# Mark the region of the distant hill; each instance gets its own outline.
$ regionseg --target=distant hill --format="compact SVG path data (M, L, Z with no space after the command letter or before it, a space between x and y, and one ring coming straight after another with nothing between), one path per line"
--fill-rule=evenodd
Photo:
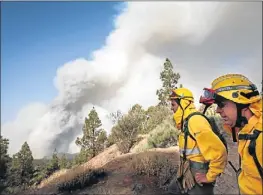
M69 160L73 160L74 159L77 154L78 156L78 153L72 153L74 154L67 153L57 153L57 155L60 159L61 158L63 154L65 154L67 159ZM52 159L52 155L47 156L43 157L43 160L48 160Z
M41 159L34 159L33 162L34 166L36 166L45 167L45 166L49 161L50 160L52 159L52 155L48 155L50 156L46 156ZM71 154L69 153L65 153L65 154L67 159L67 160L72 161L73 161L76 155L78 155L78 153ZM59 153L57 154L59 158L64 154L64 153Z

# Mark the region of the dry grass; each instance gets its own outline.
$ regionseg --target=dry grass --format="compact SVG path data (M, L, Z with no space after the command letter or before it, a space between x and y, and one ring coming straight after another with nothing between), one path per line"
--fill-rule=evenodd
M149 134L146 135L145 134L142 140L140 140L140 142L133 147L131 148L130 152L133 153L137 153L147 151L149 149L148 144L148 140Z
M66 169L60 170L54 173L48 178L42 181L37 187L37 188L41 188L51 184L55 184L64 181L62 182L67 181L73 178L78 174L82 173L89 170L90 169L99 168L101 167L110 161L119 156L123 156L116 145L114 144L98 155L86 163L83 164L79 166L77 166L71 169ZM143 138L144 136L144 139L139 142L136 147L135 147L130 151L133 152L142 152L148 150L149 150L149 146L148 147L147 140L149 135L140 136ZM155 134L160 131L160 128L155 128L151 133L151 134Z
M163 155L160 155L155 152L149 152L144 152L143 155L137 156L133 159L132 165L131 167L136 174L141 175L154 176L158 178L158 186L161 187L170 179L175 172L176 172L177 168L172 161Z
M126 182L125 178L130 178L132 183L131 184L138 182L139 180L146 185L154 185L154 189L151 186L151 190L160 190L166 187L164 184L167 179L172 175L173 171L177 168L178 162L178 147L164 148L153 148L146 152L121 154L114 145L111 149L104 152L81 166L76 167L70 170L64 170L63 175L61 174L52 175L52 179L50 178L44 183L42 183L42 188L33 190L32 193L37 194L67 192L74 192L74 190L80 190L84 193L93 194L123 194L132 193L130 185L126 186L128 179ZM107 176L107 172L112 173L107 177L107 181L103 180L104 176ZM122 183L125 179L126 183ZM98 171L103 169L103 172ZM91 184L98 183L95 185Z
M38 188L42 188L48 185L56 184L61 182L65 182L71 180L76 177L80 174L88 171L91 169L95 169L100 168L110 161L121 155L116 145L114 144L98 155L86 163L83 164L74 168L67 170L62 170L58 171L53 174L48 178L42 181L39 186L36 187Z
M56 184L57 188L59 192L63 192L67 191L70 192L76 190L82 189L93 184L98 182L100 178L103 178L106 174L104 170L102 169L95 169L93 170L88 170L83 172L72 174L70 174L71 177L64 178L64 181L61 180L60 182Z

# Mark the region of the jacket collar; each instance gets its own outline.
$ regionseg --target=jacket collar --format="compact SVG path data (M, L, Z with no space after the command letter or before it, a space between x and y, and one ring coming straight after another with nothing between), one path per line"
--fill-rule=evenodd
M259 122L260 122L260 118L256 117L256 115L253 115L248 121L248 122L239 132L239 133L244 134L249 133L254 129L255 129L256 124Z

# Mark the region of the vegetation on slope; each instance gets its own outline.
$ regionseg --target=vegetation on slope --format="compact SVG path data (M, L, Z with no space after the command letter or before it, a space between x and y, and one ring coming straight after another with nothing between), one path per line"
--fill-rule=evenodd
M71 169L85 163L95 157L111 145L116 144L123 154L128 153L137 145L137 152L143 151L152 148L163 148L177 145L178 131L175 126L167 98L173 88L177 86L180 74L174 72L172 64L169 59L166 59L160 76L163 86L155 92L159 100L158 104L145 109L140 104L135 104L127 113L123 113L119 110L115 113L111 113L110 117L114 124L111 130L111 134L107 136L106 131L101 128L101 121L94 107L83 121L82 136L77 138L75 143L80 148L80 152L74 156L74 159L68 159L65 154L59 156L55 148L51 158L36 161L33 157L29 146L26 141L22 146L20 151L11 157L7 153L9 145L9 140L0 136L1 155L0 162L1 167L0 174L0 192L7 193L15 193L28 188L39 184L44 180L61 170L67 170L67 180L56 181L59 191L69 191L80 187L82 188L93 182L92 178L105 174L105 172L100 170L90 170L80 171L76 176L76 172L69 177L71 172L77 169ZM170 166L169 159L161 159L157 156L148 156L138 159L134 162L134 168L138 174L155 175L161 179L160 184L169 177L174 167ZM215 112L215 107L210 107L206 115L214 117L220 128L222 128L221 118ZM142 139L146 139L143 145L138 145Z

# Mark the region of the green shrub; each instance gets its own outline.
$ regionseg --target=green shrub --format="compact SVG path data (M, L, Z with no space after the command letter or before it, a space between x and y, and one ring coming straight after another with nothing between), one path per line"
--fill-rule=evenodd
M129 112L121 117L116 124L112 129L111 135L113 140L114 140L117 145L119 149L122 153L128 153L133 145L137 142L137 137L139 133L143 127L143 121L145 121L146 116L143 109L138 105L136 103L129 111Z
M149 137L148 138L148 148L164 148L173 146L177 145L178 136L179 132L176 128L173 122L173 119L169 118L171 119L167 119L162 123L153 131L151 132Z
M149 118L145 121L143 130L140 132L146 134L153 130L154 129L159 125L165 120L172 115L171 111L168 107L159 105L157 106L153 106L149 107L146 113L148 117Z

